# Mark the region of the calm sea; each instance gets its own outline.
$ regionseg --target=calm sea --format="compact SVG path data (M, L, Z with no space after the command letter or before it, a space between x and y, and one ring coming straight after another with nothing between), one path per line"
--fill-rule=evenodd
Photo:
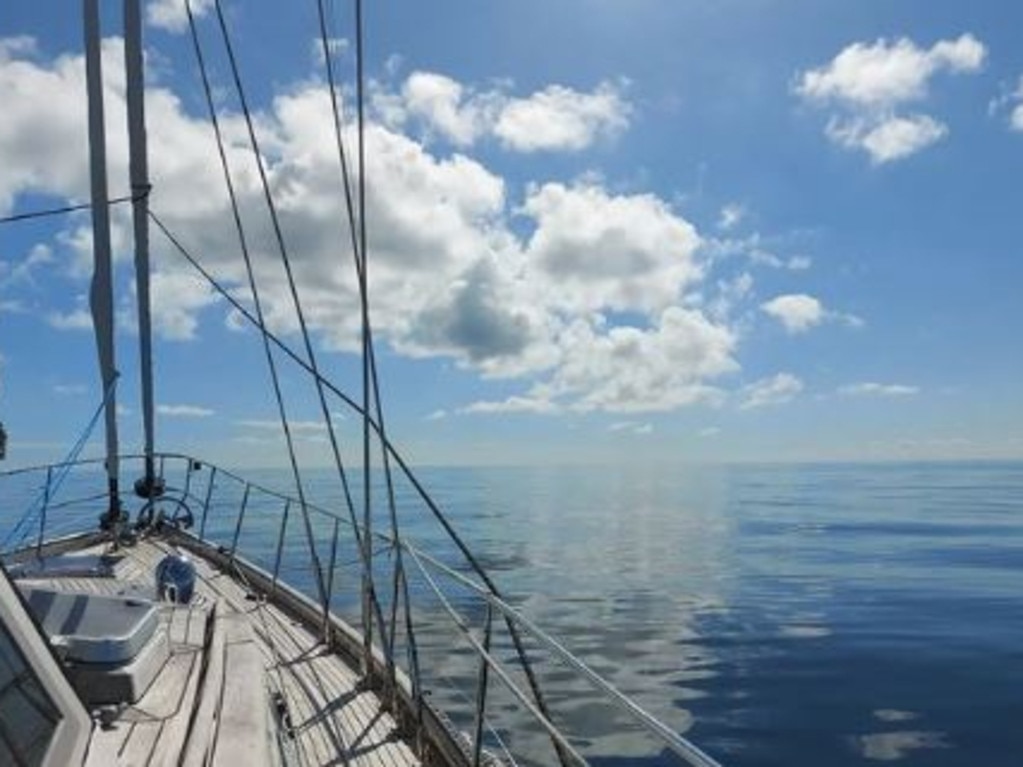
M926 766L1023 765L1023 463L747 466L701 468L429 469L420 476L513 602L623 691L727 765L862 765L880 762ZM580 735L579 744L595 765L651 767L678 763L542 650L529 645L559 722ZM462 710L454 721L470 730L477 665L413 566L407 562L415 601L419 658L433 699ZM499 751L502 740L524 765L555 763L541 732L528 724L510 696L493 680L488 746ZM267 499L250 502L239 540L270 568L283 504ZM431 518L404 484L397 489L404 534L455 565L460 561ZM353 615L356 605L355 553L341 530L334 606ZM293 514L285 532L288 545L281 572L311 591L300 520ZM207 532L230 543L238 500L217 486L223 508L209 518ZM484 613L470 593L453 588L448 595L478 628ZM310 494L329 506L340 503L328 473L310 480ZM321 558L329 559L332 524L313 521ZM394 562L384 546L377 554L378 574L386 579ZM284 487L286 474L261 471L255 481ZM494 652L509 659L507 635L497 633ZM190 481L199 496L207 480L198 471Z

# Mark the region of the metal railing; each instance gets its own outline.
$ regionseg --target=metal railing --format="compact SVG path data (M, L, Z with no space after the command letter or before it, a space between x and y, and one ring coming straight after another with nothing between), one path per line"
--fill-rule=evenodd
M485 583L460 571L457 548L445 554L431 553L405 533L400 540L381 532L372 535L374 577L394 579L377 609L378 643L385 678L379 680L382 696L395 698L404 679L410 717L421 727L424 709L439 710L454 729L465 763L477 767L495 759L513 764L548 764L552 755L540 756L542 740L533 737L525 754L513 755L521 744L520 729L545 736L562 764L588 765L581 740L555 721L558 711L545 709L533 693L534 665L542 661L572 673L635 730L643 733L680 763L701 767L716 767L720 764L628 697ZM214 549L222 558L264 575L268 597L285 588L313 595L317 577L326 585L322 602L307 598L319 615L319 630L328 638L336 615L350 626L358 626L363 556L350 520L320 504L306 503L319 549L330 553L326 573L309 571L308 538L288 528L298 502L287 494L182 454L157 454L157 470L167 487L162 497L140 501L135 517L144 527L169 526ZM1 555L11 560L39 555L53 540L94 530L106 493L91 492L104 467L100 459L0 472L0 513L11 513L10 504L21 501L32 511L20 519ZM445 674L424 669L417 654L432 643L444 664L460 664L459 674L470 689L445 690ZM399 549L415 565L412 571L386 569L387 554L396 555ZM495 721L509 716L507 701L496 706L494 678L516 707L511 725ZM442 628L453 629L464 656L443 639ZM122 457L124 469L143 462L143 455ZM400 501L416 503L419 482ZM65 478L61 494L54 493L54 479ZM409 586L416 599L399 606ZM406 664L396 661L404 649Z

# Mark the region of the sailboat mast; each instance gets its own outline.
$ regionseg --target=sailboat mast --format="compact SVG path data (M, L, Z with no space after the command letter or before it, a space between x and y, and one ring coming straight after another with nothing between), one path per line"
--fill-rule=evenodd
M154 462L154 411L151 336L150 269L148 217L148 196L150 188L148 172L144 101L144 85L141 17L139 0L125 0L124 7L125 59L130 175L133 204L133 219L135 254L134 261L136 277L142 408L144 435L145 476L143 480L145 491L152 491L155 483Z
M113 285L106 157L100 26L98 0L84 0L84 19L88 105L88 128L90 151L94 271L90 289L90 303L105 403L106 463L110 504L109 512L112 517L120 513L118 451L115 384L118 375L115 364Z

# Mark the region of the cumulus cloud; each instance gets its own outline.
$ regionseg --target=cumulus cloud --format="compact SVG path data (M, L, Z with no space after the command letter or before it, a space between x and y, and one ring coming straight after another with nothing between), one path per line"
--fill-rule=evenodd
M797 396L804 388L802 381L797 377L789 373L779 373L772 377L761 379L743 388L742 393L742 400L739 407L744 410L781 405L789 402Z
M855 315L827 310L817 298L806 294L786 294L774 298L761 304L761 310L781 323L789 333L798 334L806 331L826 321L839 321L850 327L856 328L864 326L863 320Z
M553 85L524 99L512 99L501 110L493 131L505 147L523 152L552 151L577 151L587 148L600 138L617 136L628 127L631 109L623 97L619 85L603 82L591 93L582 93L563 86Z
M825 312L823 306L819 300L806 294L790 294L779 296L764 303L760 306L764 312L781 322L787 331L791 333L797 333L804 332L821 323L825 317Z
M475 142L487 129L494 119L493 111L498 107L493 96L469 96L462 84L447 76L429 72L414 72L406 80L402 87L401 94L405 108L409 114L419 118L456 145L467 146Z
M833 120L827 127L827 135L836 144L851 149L860 148L866 151L874 164L881 164L907 157L943 139L948 133L948 127L927 115L911 115L906 117L891 117L879 122L858 119L850 121Z
M919 392L920 387L900 384L883 384L875 382L862 382L842 386L837 389L838 393L845 396L866 397L901 397L914 395Z
M700 239L692 225L671 211L668 205L653 195L613 196L597 185L583 184L569 187L557 182L531 188L522 210L537 223L526 249L527 259L539 268L552 287L548 299L561 310L584 311L600 309L655 311L675 303L684 289L702 277L702 271L696 257Z
M905 37L892 43L882 38L872 44L854 43L843 50L826 66L804 72L797 87L797 93L807 98L824 101L831 100L859 106L880 107L894 107L908 101L921 100L926 96L930 80L937 73L943 70L955 73L969 73L979 71L986 57L986 47L971 34L965 34L954 40L941 40L929 49L923 49Z
M161 271L152 274L150 283L153 329L159 335L170 340L187 341L195 338L199 322L199 311L216 303L219 297L207 283L195 275L183 272Z
M906 37L892 42L882 38L871 44L857 42L845 48L827 65L801 73L794 88L796 94L809 103L838 110L830 117L826 133L833 142L845 148L864 150L876 165L908 157L941 140L948 134L948 127L932 116L921 113L899 114L899 110L908 104L925 102L933 78L942 71L955 74L976 73L982 68L987 54L985 46L970 33L953 40L941 40L927 50Z
M523 391L502 401L473 403L466 412L654 412L725 399L718 379L737 369L738 335L724 314L714 315L690 299L706 281L711 264L701 255L701 238L692 224L656 195L614 193L595 180L530 184L520 199L510 200L503 177L461 151L443 155L385 123L371 120L366 131L373 316L376 337L400 355L447 358L484 376L522 379ZM347 238L333 146L329 97L310 81L284 89L257 115L267 170L310 328L333 351L359 348L358 291L348 253L338 251ZM0 209L8 210L17 196L29 191L82 201L88 190L82 57L63 56L47 62L19 54L32 46L8 44L0 64L0 94L5 110L0 126ZM147 94L154 210L191 252L243 302L249 293L209 126L165 87L149 87ZM470 143L487 134L513 145L514 125L528 124L508 119L503 136L496 133L502 111L521 101L561 119L557 104L589 126L539 143L572 147L617 131L629 112L616 84L571 97L554 86L517 101L506 95L492 114L482 94L452 81L419 79L402 105L451 139ZM221 125L268 323L278 333L294 333L297 321L240 116L225 110ZM223 315L222 302L185 267L159 232L154 232L153 317L160 338L183 342L199 335L205 315ZM105 41L111 191L127 180L123 85L118 41ZM57 242L57 259L80 264L67 275L84 283L90 238L84 218L74 219ZM130 257L130 216L118 208L113 217L115 250L122 264ZM86 314L51 314L57 324L86 326ZM467 104L480 107L482 128L463 114Z
M607 81L601 83L588 93L560 85L551 85L526 97L513 97L504 88L476 91L445 75L433 72L417 71L410 74L397 92L390 92L379 86L373 102L384 119L394 125L415 121L459 147L468 147L485 137L495 138L504 148L519 152L559 151L576 152L586 149L601 139L614 138L627 128L632 109L624 96L624 84Z
M701 313L678 307L670 307L662 313L654 327L645 330L627 326L605 327L578 318L565 329L558 339L559 360L550 376L534 385L526 395L499 402L481 402L471 406L471 412L490 412L516 410L547 412L564 409L577 412L602 411L616 413L663 412L698 403L718 404L724 399L723 391L707 382L739 368L733 354L737 341L735 333L725 326L715 324Z
M146 6L146 19L149 25L173 32L183 32L187 27L188 21L186 9L186 0L149 0ZM214 5L214 0L189 0L193 14L197 18L206 14Z

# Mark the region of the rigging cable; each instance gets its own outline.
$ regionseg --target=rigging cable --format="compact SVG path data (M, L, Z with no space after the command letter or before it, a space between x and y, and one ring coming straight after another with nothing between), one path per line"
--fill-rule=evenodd
M186 0L186 8L194 50L196 55L211 121L216 138L218 151L240 245L255 309L260 325L264 325L264 315L247 240L241 218L236 192L228 163L219 121L212 96L212 91L200 43L190 0ZM309 519L305 493L281 386L272 350L264 333L262 339L266 358L271 378L276 403L284 434L291 467L302 512L314 570L322 601L325 597L322 572L316 551L314 537ZM157 218L150 215L162 230L166 231Z
M28 525L39 514L45 513L49 503L58 491L71 470L92 434L100 418L112 399L118 378L116 374L108 385L104 396L80 436L73 445L64 461L58 465L58 472L56 478L48 476L46 484L34 501L4 539L2 551L10 551L11 544L18 532L24 527L24 531L16 544L22 543L28 534ZM106 497L105 492L102 497Z
M353 225L352 235L362 310L362 362L363 466L365 489L364 525L366 538L370 538L369 461L369 390L371 378L373 396L376 406L376 422L373 426L381 441L387 478L394 536L398 535L393 486L388 458L389 451L393 451L386 435L369 315L366 210L364 60L364 45L362 0L355 0L356 56L356 92L358 144L359 243L355 245L354 219L335 88L333 84L331 59L323 22L322 0L318 0L321 35L327 69L336 138L341 156L349 218ZM505 623L518 655L538 709L546 716L550 716L543 695L516 625L505 617ZM406 473L448 534L495 594L497 587L476 560L469 548L458 537L440 510L411 476L406 467ZM554 746L563 765L569 764L570 758L555 739ZM371 640L369 632L363 634L365 656L368 664ZM409 609L407 580L401 572L407 610ZM401 551L399 546L396 558L395 586L396 590ZM411 636L410 616L406 615L407 632ZM393 651L394 625L393 619L390 657ZM367 567L365 571L371 580L372 569ZM392 616L397 598L392 598ZM394 451L394 457L401 463L401 457ZM410 649L415 655L414 643Z
M258 171L275 238L287 280L306 354L313 369L319 371L316 358L286 246L276 205L273 198L244 88L241 79L240 72L220 0L213 0L217 18L247 130L250 148ZM340 453L332 420L322 385L317 377L315 381L321 411L335 458L339 460ZM319 571L317 582L321 603L327 599L322 567L314 545L311 554ZM308 514L303 515L311 545L313 536Z
M258 285L251 262L251 257L240 214L240 210L224 147L223 137L213 100L212 91L195 21L189 6L190 30L202 79L207 104L217 141L220 160L232 207L232 211L258 319L252 319L253 324L262 329L266 327ZM262 339L288 449L291 466L302 511L306 535L313 559L313 568L318 584L322 583L322 572L308 520L307 503L283 396L275 361L267 340L267 335L263 331ZM150 212L150 217L179 252L186 253L183 247L170 233L160 220ZM362 546L353 503L349 499L348 506L349 516L360 551ZM374 593L371 601L382 631L384 626L382 612ZM243 313L249 314L233 297L225 293L230 301ZM212 277L193 261L189 259L212 284L216 284ZM343 465L339 465L339 470L346 487ZM321 591L321 601L326 597L326 588ZM340 454L336 450L335 459L340 464ZM289 512L290 507L285 509L285 518ZM303 360L302 365L309 368Z
M370 413L365 412L359 404L316 370L247 309L207 270L198 261L169 230L151 209L150 217L180 255L192 265L208 283L263 335L310 375L319 380L323 387L335 395L358 415L366 420L408 481L470 566L494 596L503 599L502 593L495 582L451 524L443 512L393 444L381 431ZM549 710L523 645L520 633L512 620L505 615L505 623L537 704L537 708L548 715ZM559 757L566 757L559 750Z
M64 215L91 209L94 205L90 203L81 203L77 204L45 209L39 209L11 215L0 217L0 225L34 219ZM127 195L109 199L106 204L109 207L136 200L134 195Z
M337 84L328 36L324 0L317 0L320 38L326 71L335 141L345 196L345 208L349 223L353 256L360 293L360 304L362 308L364 396L363 403L364 412L369 412L367 374L370 381L379 432L386 439L385 425L377 371L371 324L369 318L368 284L366 277L367 245L364 182L365 174L364 155L360 154L359 180L360 184L359 214L356 218L350 179L351 174L343 139L343 119L337 95ZM399 591L405 604L405 621L413 676L418 690L419 680L418 652L410 612L411 608L401 549L395 546L390 622L386 656L389 664L388 673L393 678L393 664ZM381 458L384 471L392 536L396 542L399 538L399 529L394 489L393 474L387 450L381 442ZM360 109L359 132L359 149L364 146L363 98L363 71L360 63L358 67L357 99ZM357 53L361 57L363 46L362 24L360 15L356 21ZM369 426L364 424L364 468L369 466L368 454ZM368 548L364 571L371 571L373 552ZM367 492L365 515L369 513L369 477L364 475ZM375 591L372 580L368 586ZM367 534L371 536L371 531L367 526Z

